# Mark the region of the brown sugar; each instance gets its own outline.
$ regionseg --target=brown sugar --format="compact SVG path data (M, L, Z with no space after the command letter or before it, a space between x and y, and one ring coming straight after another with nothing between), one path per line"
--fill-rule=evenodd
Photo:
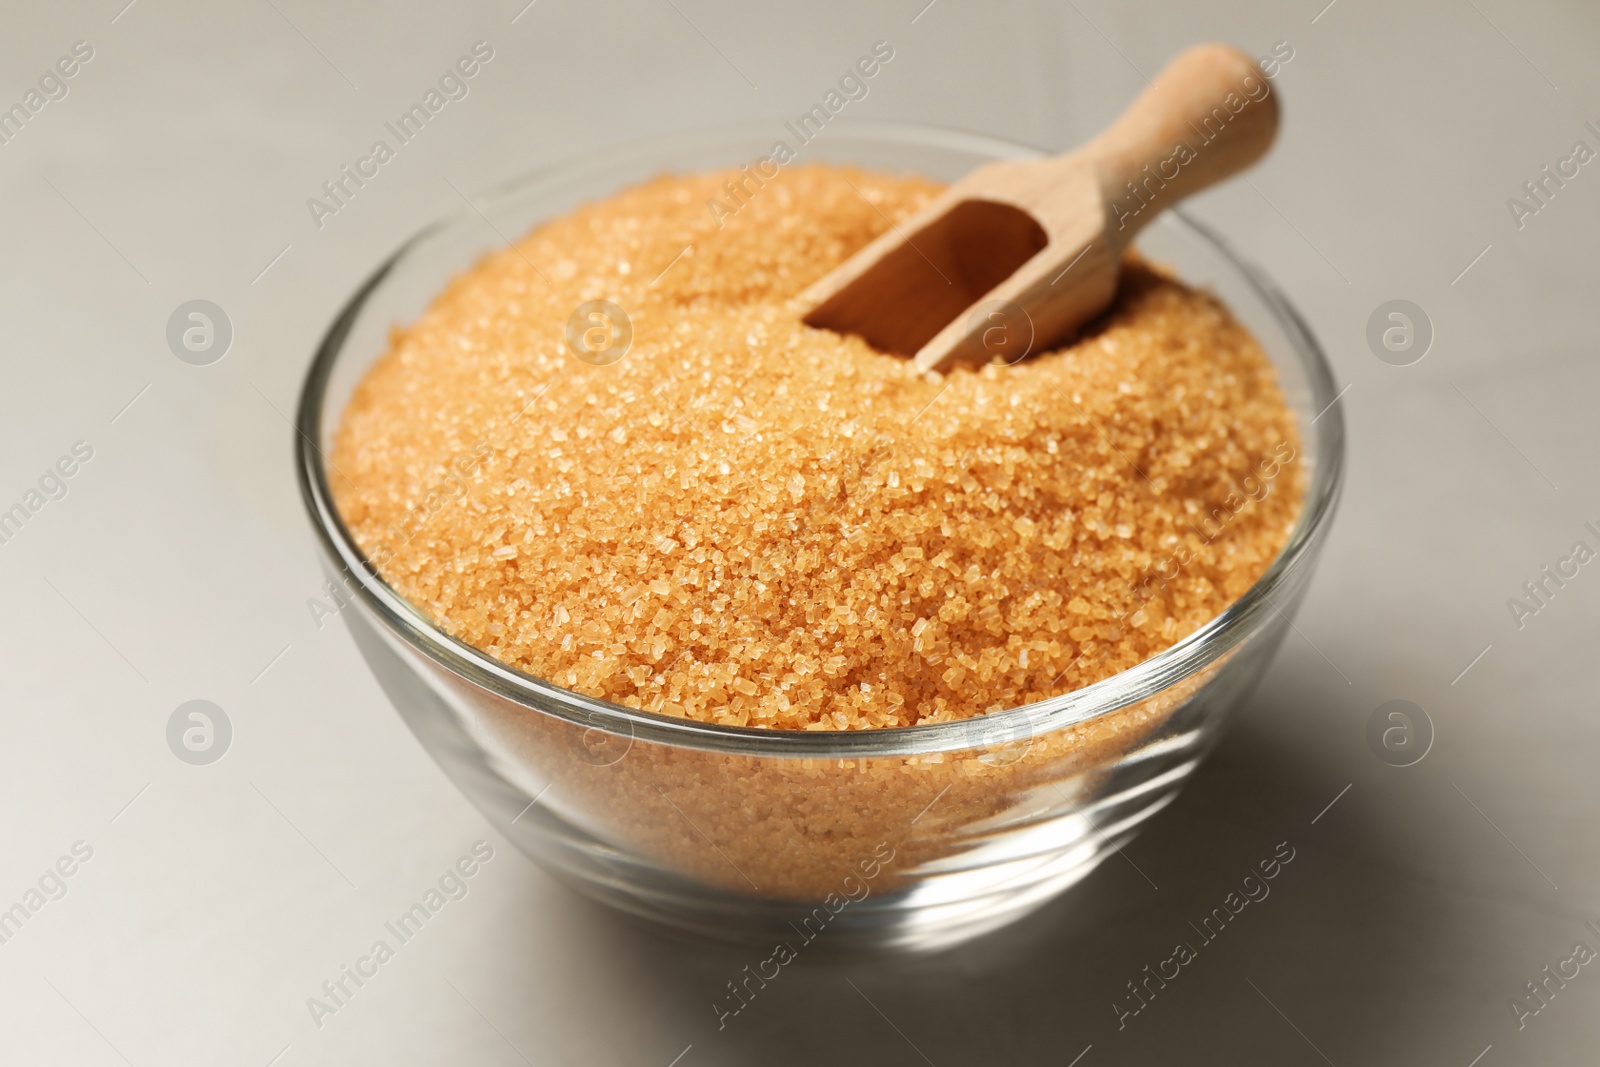
M1304 480L1293 416L1257 343L1214 298L1131 260L1112 309L1072 345L1013 364L917 377L906 360L799 322L793 300L808 284L939 191L927 181L820 165L789 169L720 221L705 207L733 172L659 178L549 222L458 276L366 375L348 406L331 455L336 500L350 530L390 584L450 633L518 669L596 698L711 723L784 729L865 729L947 721L1030 703L1107 678L1172 645L1220 613L1259 577L1282 548L1300 512ZM623 308L633 342L619 362L595 366L576 357L566 335L574 308L601 299Z

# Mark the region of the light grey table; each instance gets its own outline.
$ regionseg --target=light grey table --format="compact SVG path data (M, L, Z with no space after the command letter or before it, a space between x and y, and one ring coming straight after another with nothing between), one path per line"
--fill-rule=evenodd
M20 102L79 40L93 50L0 147L4 388L0 393L0 509L24 502L61 457L93 449L0 547L4 673L0 696L0 909L25 904L0 949L0 1062L22 1064L436 1064L1050 1063L1546 1064L1594 1062L1600 1035L1600 966L1567 963L1578 941L1600 950L1595 705L1600 566L1585 566L1520 627L1506 602L1600 523L1594 260L1600 233L1600 163L1585 165L1520 225L1507 201L1583 141L1600 150L1600 11L1590 5L1474 0L1385 5L1359 0L1191 4L828 2L772 11L710 0L413 5L95 0L9 9L0 38L0 106ZM1348 491L1317 582L1272 670L1186 793L1125 852L1028 922L942 958L840 968L802 963L719 1033L710 1005L746 956L678 944L633 929L552 884L458 796L393 715L337 622L318 629L307 607L321 581L293 482L286 417L315 340L359 279L406 234L498 180L590 146L732 118L799 114L877 39L897 50L857 114L918 119L1065 147L1092 133L1179 47L1205 37L1294 53L1279 74L1287 127L1268 163L1194 206L1281 280L1331 352L1351 437ZM305 203L480 39L494 56L446 108L337 214L316 222ZM318 1027L306 1005L449 865L481 839L495 854L451 905ZM1297 856L1271 890L1121 1029L1112 1003L1281 841ZM1365 739L1373 709L1397 698L1425 708L1437 735L1425 760L1402 770L1379 761ZM172 310L199 297L223 307L234 332L228 355L207 367L180 362L164 337ZM1421 306L1436 336L1420 363L1391 367L1368 350L1368 317L1395 298ZM233 727L226 757L206 767L182 763L167 746L168 717L192 699L214 701ZM1546 981L1546 1006L1516 1014L1528 981Z

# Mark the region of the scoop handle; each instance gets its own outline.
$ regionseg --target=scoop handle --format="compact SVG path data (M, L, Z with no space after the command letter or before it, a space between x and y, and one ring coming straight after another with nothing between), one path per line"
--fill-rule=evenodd
M1249 166L1267 151L1275 136L1279 120L1278 93L1250 56L1231 46L1208 43L1187 49L1172 60L1111 126L1083 148L1083 154L1096 166L1107 207L1107 234L1122 245L1163 208Z

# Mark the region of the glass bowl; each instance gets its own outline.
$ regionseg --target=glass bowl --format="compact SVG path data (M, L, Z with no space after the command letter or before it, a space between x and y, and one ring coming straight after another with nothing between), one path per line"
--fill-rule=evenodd
M1344 428L1326 361L1304 323L1268 280L1198 223L1169 211L1138 238L1141 251L1219 296L1265 347L1299 420L1302 455L1310 473L1303 513L1279 557L1253 587L1224 613L1178 644L1099 683L1027 707L944 724L852 732L785 732L721 726L641 712L585 696L515 670L444 633L386 583L352 539L330 497L324 452L354 385L386 348L391 327L415 320L455 273L538 223L658 173L734 166L764 156L787 131L776 122L676 135L591 154L508 183L410 240L359 287L330 328L307 374L297 416L297 476L330 575L344 590L342 616L379 682L411 729L448 776L503 834L559 880L630 915L719 939L799 951L942 948L1014 921L1081 879L1173 798L1218 734L1227 714L1263 673L1303 592L1335 507L1341 479ZM952 181L986 161L1037 157L1035 148L934 127L838 120L800 150L800 162L831 161Z

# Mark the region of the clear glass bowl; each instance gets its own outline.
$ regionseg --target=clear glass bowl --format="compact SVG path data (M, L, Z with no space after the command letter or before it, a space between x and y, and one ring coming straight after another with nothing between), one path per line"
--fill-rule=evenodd
M763 156L786 131L774 123L674 136L591 154L509 183L410 240L360 287L332 325L308 372L298 413L297 459L301 489L331 576L349 591L343 617L380 684L420 741L464 793L505 835L558 879L629 914L711 937L766 946L919 949L945 947L1017 919L1079 880L1175 797L1235 705L1264 671L1299 601L1333 512L1341 479L1344 427L1325 359L1303 322L1270 282L1199 224L1169 211L1137 241L1144 253L1218 295L1262 343L1297 414L1310 476L1303 514L1278 559L1241 600L1181 643L1105 681L1027 707L945 724L856 732L782 732L718 726L646 713L590 698L517 671L442 632L382 579L354 542L330 498L324 453L354 385L386 348L390 327L415 320L454 274L537 223L660 172L734 166ZM825 160L952 181L988 160L1037 157L1036 149L984 137L904 124L835 121L800 153L800 162Z

